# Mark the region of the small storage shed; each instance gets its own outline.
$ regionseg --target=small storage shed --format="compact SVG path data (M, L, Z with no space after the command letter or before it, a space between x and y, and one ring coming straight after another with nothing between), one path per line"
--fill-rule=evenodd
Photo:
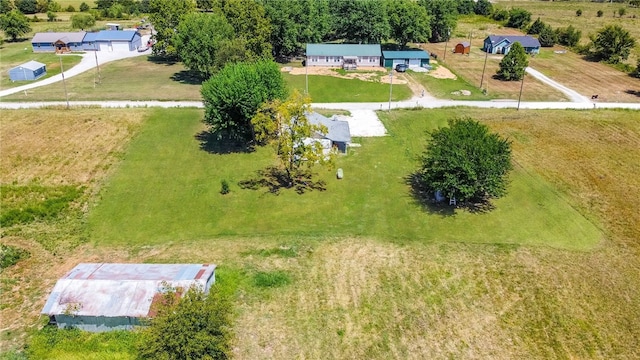
M137 31L131 30L122 31L108 30L104 30L97 33L95 40L96 48L100 51L137 51L137 48L141 46L141 36Z
M429 55L426 51L422 50L411 50L407 51L383 51L383 66L389 68L395 68L396 65L401 64L405 64L411 67L424 67L429 65Z
M209 264L128 264L106 263L80 263L56 283L41 313L49 316L50 322L56 324L60 328L73 327L92 332L102 332L116 330L131 329L142 324L140 320L153 316L154 303L162 300L162 294L173 288L178 293L185 293L190 287L197 286L207 293L215 280L215 265Z
M347 121L340 120L333 118L328 118L316 112L312 112L306 114L308 120L310 124L319 125L324 125L327 129L327 133L323 135L318 133L314 138L319 139L325 139L331 141L331 147L337 148L339 152L346 153L348 145L349 145L351 140L349 124Z
M16 81L35 80L45 75L46 75L46 65L42 63L33 60L15 67L9 70L9 76L11 81Z
M457 44L456 44L454 48L454 53L465 54L469 54L470 50L470 43L468 42L461 42Z
M52 32L36 33L31 41L34 52L52 52L61 53L75 51L83 51L83 40L86 34L83 30L79 32Z

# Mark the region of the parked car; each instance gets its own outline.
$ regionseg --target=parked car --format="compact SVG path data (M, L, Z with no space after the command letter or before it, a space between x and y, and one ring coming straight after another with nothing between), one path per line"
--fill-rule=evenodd
M396 69L397 72L406 72L409 66L406 64L397 64L395 69Z

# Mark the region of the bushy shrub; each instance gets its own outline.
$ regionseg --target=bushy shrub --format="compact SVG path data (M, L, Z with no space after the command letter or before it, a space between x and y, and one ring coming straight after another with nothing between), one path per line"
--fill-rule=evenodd
M1 244L0 245L0 271L5 269L15 264L21 260L29 257L30 253L23 249L17 247Z

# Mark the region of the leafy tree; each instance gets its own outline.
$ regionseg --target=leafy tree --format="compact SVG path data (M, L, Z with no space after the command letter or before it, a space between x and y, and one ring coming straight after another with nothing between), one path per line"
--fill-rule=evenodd
M635 70L631 73L631 76L638 78L640 78L640 57L637 62Z
M493 12L492 18L497 21L503 21L508 19L509 17L509 11L508 11L505 9L497 9L497 10Z
M412 0L400 0L390 2L388 8L388 12L391 35L401 46L404 50L408 42L426 42L431 36L430 20L425 8L421 6Z
M67 12L74 12L76 11L75 7L74 7L71 5L69 5L66 9Z
M213 133L220 138L247 143L255 139L251 120L263 103L277 99L282 99L286 98L287 88L278 65L272 61L263 60L255 63L229 63L216 74L202 84L201 92L205 103L205 116L203 121L210 126Z
M527 34L532 35L536 35L540 34L540 33L545 26L546 24L538 17L529 27L527 33Z
M196 0L196 4L197 8L202 10L206 12L210 11L214 8L215 2L214 0Z
M16 6L19 11L24 14L35 14L37 11L37 0L16 0L15 3Z
M598 10L597 13L597 17L601 17L603 16L603 12L602 10Z
M582 35L581 31L576 29L571 25L567 26L569 27L564 28L560 28L556 29L557 38L557 42L562 45L573 47L577 45Z
M149 326L140 331L140 339L138 346L139 356L143 359L228 359L231 354L231 344L232 306L228 296L219 289L219 285L215 284L206 295L202 289L189 288L181 299L177 289L173 289L164 294L161 301L155 309L157 313L150 321Z
M597 35L592 35L591 38L592 43L591 46L593 50L592 54L595 58L609 63L616 64L627 59L630 54L631 49L635 46L636 41L630 34L630 33L620 26L616 24L617 25L608 25L604 28L598 31Z
M554 31L550 25L545 25L541 31L540 31L538 39L542 47L552 47L556 44L557 40L557 35Z
M195 0L149 0L149 19L157 33L154 36L156 43L152 49L154 55L169 59L177 57L177 50L172 43L181 17L195 11Z
M626 8L620 8L618 11L619 16L621 17L625 15L626 13Z
M448 41L452 32L455 30L457 23L457 16L455 3L451 0L422 0L421 4L426 7L428 13L431 17L431 36L429 40L431 42L439 42Z
M326 126L310 124L306 115L311 111L310 104L310 98L301 96L297 91L285 101L277 99L263 105L251 121L256 133L256 140L261 143L269 143L273 145L286 179L285 186L289 188L293 187L303 168L309 169L316 164L326 165L332 163L333 156L328 157L324 154L322 144L316 141L306 141L318 134L325 135L328 131Z
M581 11L583 10L579 9L576 11L576 16L579 17L581 16L583 12Z
M82 2L79 7L79 9L81 12L85 12L89 11L90 7L89 6L86 2Z
M438 129L429 133L430 137L425 153L422 159L422 166L418 173L425 188L432 192L440 191L446 196L462 201L487 202L492 198L499 198L505 194L508 174L512 167L511 162L511 145L509 141L490 131L488 127L470 118L449 120L448 127Z
M0 29L2 29L6 35L10 37L11 41L15 41L21 36L26 34L31 31L28 18L18 10L13 10L8 13L0 15Z
M514 8L509 11L509 18L506 25L508 27L516 28L521 29L525 28L531 20L531 13L525 9L519 8Z
M457 8L456 9L458 14L465 15L474 14L475 4L476 3L472 0L458 0Z
M372 0L354 0L352 1L336 1L332 3L332 14L334 21L335 38L357 43L379 43L384 39L388 38L390 30L389 22L384 2Z
M11 11L15 9L15 7L12 1L10 0L0 0L0 15L9 13Z
M57 17L57 14L55 12L51 11L47 11L47 21L50 22L55 22Z
M523 47L519 42L515 42L511 47L507 55L504 56L499 65L499 69L497 72L498 78L507 81L521 80L525 74L525 70L528 65L527 55Z
M71 16L72 28L77 29L82 29L80 30L88 29L95 25L96 21L96 19L91 14L87 13L81 13L79 14L75 14Z
M113 5L106 10L106 16L110 18L119 19L120 19L124 18L125 8L122 4L116 3L113 4Z
M185 16L178 26L176 35L174 37L174 44L178 51L179 56L186 67L195 72L203 79L207 79L223 66L227 59L220 58L218 51L223 47L225 43L231 41L234 33L232 28L221 14L209 13L190 13Z
M241 37L244 41L246 45L246 49L251 53L253 58L272 58L272 47L269 41L271 36L271 26L268 19L265 14L265 9L263 5L254 1L236 0L218 0L218 9L226 18L228 22L233 28L237 36Z
M474 12L478 15L489 16L493 11L493 6L489 0L478 0L475 4Z

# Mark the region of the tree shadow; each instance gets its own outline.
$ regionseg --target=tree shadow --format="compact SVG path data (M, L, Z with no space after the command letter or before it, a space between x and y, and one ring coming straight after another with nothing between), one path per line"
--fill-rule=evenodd
M627 89L629 90L625 90L625 93L632 95L634 95L638 97L640 97L640 91L636 90L635 90Z
M149 55L146 60L155 64L170 66L174 65L178 63L178 59L171 58L167 58L155 55Z
M209 153L214 154L246 153L252 152L255 150L252 144L242 140L231 138L222 133L209 131L205 130L195 135L195 137L200 143L200 149Z
M181 71L177 72L171 76L171 80L184 84L193 85L201 85L204 80L200 77L198 73L192 71L186 70Z
M282 189L293 189L297 194L301 195L306 192L315 190L322 191L326 191L326 183L321 180L313 180L314 174L309 170L303 170L294 175L293 179L289 179L284 169L272 166L256 171L256 177L247 180L243 180L238 183L240 187L244 189L257 190L265 188L267 193L278 195Z
M424 210L430 213L437 214L443 216L454 216L456 209L462 209L472 213L486 213L495 209L495 207L488 198L482 199L478 201L458 201L456 205L449 205L447 201L438 202L435 198L434 191L427 187L422 180L419 173L415 172L405 177L405 184L410 186L410 193L415 202Z

